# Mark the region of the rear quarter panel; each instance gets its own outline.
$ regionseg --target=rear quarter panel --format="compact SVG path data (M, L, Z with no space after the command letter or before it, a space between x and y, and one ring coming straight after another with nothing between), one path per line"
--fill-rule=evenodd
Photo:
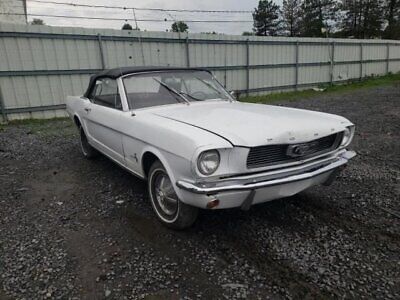
M78 116L80 119L80 112L83 108L83 102L84 100L79 96L67 96L66 101L66 108L67 112L72 119L74 116Z

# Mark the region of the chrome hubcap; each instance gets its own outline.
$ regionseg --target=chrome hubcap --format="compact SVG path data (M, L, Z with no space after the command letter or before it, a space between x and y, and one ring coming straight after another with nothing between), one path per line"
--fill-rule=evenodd
M177 195L176 195L171 182L168 176L164 173L160 173L156 178L154 183L155 193L155 197L161 210L167 215L170 216L174 215L177 211L178 205Z

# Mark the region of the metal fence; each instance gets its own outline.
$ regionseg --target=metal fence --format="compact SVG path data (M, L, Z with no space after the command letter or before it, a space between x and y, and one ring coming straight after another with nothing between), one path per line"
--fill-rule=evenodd
M235 90L247 94L260 94L275 90L284 90L297 89L400 71L400 41L373 40L324 39L318 38L250 37L240 36L154 32L147 32L20 25L4 24L0 25L0 97L1 115L3 119L33 118L47 118L65 115L65 95L81 95L86 88L90 74L94 73L106 68L134 65L176 66L203 67L210 69L222 84L229 90Z

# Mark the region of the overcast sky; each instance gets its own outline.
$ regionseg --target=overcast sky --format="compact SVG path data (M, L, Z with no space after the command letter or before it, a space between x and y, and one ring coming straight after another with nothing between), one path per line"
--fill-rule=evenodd
M164 1L160 0L92 0L46 0L46 1L115 6L146 8L181 9L222 10L252 10L257 6L258 0L168 0ZM127 11L115 9L91 8L56 5L33 2L27 1L28 14L41 14L62 15L99 17L114 18L133 18L132 11ZM241 14L202 13L174 12L167 13L158 11L144 11L140 10L136 12L136 19L159 19L188 20L252 20L251 13ZM232 34L240 34L244 31L251 31L253 22L243 23L193 23L188 22L189 32L208 32L215 31L219 33ZM122 27L123 21L72 19L37 17L43 19L47 25L62 26L77 26L103 28L113 28L118 29ZM151 31L164 31L171 28L171 22L138 22L139 29ZM133 19L127 21L135 28ZM276 3L281 4L282 0L277 0ZM33 20L31 15L28 19Z

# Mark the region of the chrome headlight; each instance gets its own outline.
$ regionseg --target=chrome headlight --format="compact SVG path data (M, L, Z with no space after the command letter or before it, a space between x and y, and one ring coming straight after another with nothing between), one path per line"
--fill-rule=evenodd
M214 173L216 171L220 164L220 156L218 151L216 150L209 150L201 153L198 158L197 163L198 170L199 170L201 174L206 175L210 175Z
M347 126L343 133L343 136L341 144L342 147L348 146L351 142L353 138L354 134L354 126L349 126L348 128Z

